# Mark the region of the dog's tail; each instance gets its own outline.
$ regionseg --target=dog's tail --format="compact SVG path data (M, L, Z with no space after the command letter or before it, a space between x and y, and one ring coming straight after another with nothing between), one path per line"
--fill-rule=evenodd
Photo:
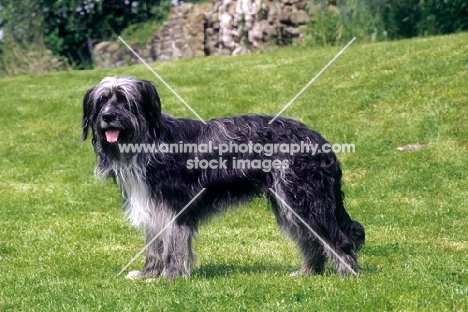
M356 221L351 219L345 208L344 204L344 200L345 196L342 190L342 183L341 179L342 173L339 167L337 171L337 175L335 178L334 192L336 204L335 216L337 221L340 228L352 241L356 252L364 245L365 239L365 232L364 227L360 223Z

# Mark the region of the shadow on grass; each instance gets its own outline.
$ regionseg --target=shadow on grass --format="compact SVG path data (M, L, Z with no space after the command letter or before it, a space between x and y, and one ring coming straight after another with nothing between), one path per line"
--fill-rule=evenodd
M280 276L290 276L292 273L297 271L301 267L297 266L274 264L253 263L249 265L223 264L207 264L197 267L193 272L192 276L199 278L207 278L226 277L234 275L247 275L264 274ZM358 277L364 277L367 275L374 275L380 272L379 266L366 264L361 267L361 275ZM325 269L322 275L313 275L309 277L312 278L315 276L328 277L340 276L336 270L331 264L330 262L327 262Z
M291 273L296 272L299 268L298 266L274 264L253 263L249 265L231 264L208 264L202 265L193 270L190 279L205 279L228 278L235 277L241 275L245 278L249 276L258 278L258 275L264 275L270 277L282 278L283 277L289 277L293 279L300 279L304 278L308 279L321 278L332 279L336 278L340 279L342 278L331 264L327 263L324 271L322 275L300 276L291 276ZM349 275L345 278L362 278L368 275L373 275L380 270L375 266L364 265L366 266L361 267L363 275L357 277ZM164 278L160 277L156 277L155 280L160 281L164 281ZM148 280L142 279L140 280L143 281L148 282Z
M278 274L288 276L293 272L298 270L300 268L295 266L273 264L253 263L249 265L221 264L208 264L202 265L195 269L193 273L193 276L205 278L209 278L224 277L232 275L246 274L250 275L255 274L267 274L271 275Z

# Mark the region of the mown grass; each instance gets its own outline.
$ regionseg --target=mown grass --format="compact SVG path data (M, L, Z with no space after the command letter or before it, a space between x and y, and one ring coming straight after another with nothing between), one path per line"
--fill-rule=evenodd
M130 281L115 275L143 246L143 236L128 225L121 213L121 199L117 187L111 183L103 184L93 179L95 160L90 143L80 144L81 99L87 89L108 75L127 74L157 81L163 102L163 110L175 116L194 117L144 66L97 71L76 71L37 76L22 76L0 81L0 190L0 310L70 311L121 310L225 311L404 310L468 310L468 192L466 185L468 154L468 54L468 33L450 36L364 45L353 45L283 114L302 121L320 132L333 143L354 143L357 152L339 155L343 165L348 210L352 217L363 223L367 231L366 245L360 253L362 277L341 279L330 265L325 275L306 278L288 276L301 265L295 246L280 234L265 201L260 200L215 218L202 227L197 245L198 266L189 280ZM285 49L241 57L211 58L152 64L153 68L205 119L247 113L275 114L339 51L337 47L311 50L303 48ZM425 144L420 151L400 151L396 148L411 143ZM139 258L130 269L139 269L145 259Z

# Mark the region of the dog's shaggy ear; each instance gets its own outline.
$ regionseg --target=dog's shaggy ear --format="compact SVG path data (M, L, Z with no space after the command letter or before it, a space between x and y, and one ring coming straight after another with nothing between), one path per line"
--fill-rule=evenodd
M150 127L154 129L159 133L161 126L161 104L160 99L155 86L151 81L141 80L142 86L142 102L143 108L147 118L148 123L150 124Z
M85 141L88 135L88 129L90 125L90 120L94 110L94 100L92 96L91 95L94 90L94 87L87 91L83 99L83 112L82 127L83 133L82 131L81 142Z

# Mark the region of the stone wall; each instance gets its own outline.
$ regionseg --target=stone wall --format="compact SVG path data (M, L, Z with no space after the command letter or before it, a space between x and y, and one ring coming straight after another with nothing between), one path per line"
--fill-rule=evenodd
M137 44L131 44L132 48L147 62L164 61L183 58L202 57L210 55L235 55L249 53L273 45L286 45L292 43L293 39L302 37L310 18L306 10L307 0L215 0L210 4L195 5L189 3L173 8L170 13L168 19L143 48ZM139 62L138 58L133 55L127 48L114 42L100 42L94 48L96 65L101 68L116 67Z

